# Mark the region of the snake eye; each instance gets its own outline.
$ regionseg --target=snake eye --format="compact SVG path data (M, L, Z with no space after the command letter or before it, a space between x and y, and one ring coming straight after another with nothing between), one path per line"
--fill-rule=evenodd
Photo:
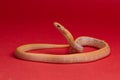
M54 21L54 25L58 28L62 27L61 26L59 23L55 22Z
M58 28L61 28L59 27L61 26L57 25Z

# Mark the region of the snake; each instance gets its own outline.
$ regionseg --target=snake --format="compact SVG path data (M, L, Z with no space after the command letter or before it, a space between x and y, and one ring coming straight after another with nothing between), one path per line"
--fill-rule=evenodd
M87 36L81 36L75 39L74 38L73 36L68 29L67 30L64 26L57 22L54 22L54 25L57 30L64 36L68 43L68 44L41 44L43 43L37 44L38 43L34 44L25 44L18 47L16 49L14 54L15 56L16 57L20 59L31 61L43 62L52 63L81 63L90 62L94 61L99 60L109 55L110 53L110 47L108 43L106 41L99 39ZM42 49L51 49L53 48L69 48L69 53L67 54L57 55L59 54L47 54L43 53L37 54L32 52L28 52L29 50ZM87 52L83 52L84 48L84 46L87 46L99 48L96 50Z

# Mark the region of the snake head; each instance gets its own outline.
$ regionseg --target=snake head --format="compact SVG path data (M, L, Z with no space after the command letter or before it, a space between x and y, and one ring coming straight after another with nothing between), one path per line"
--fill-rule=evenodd
M74 39L71 33L63 26L57 22L54 22L54 26L58 29L67 40L70 45L73 46Z
M54 22L54 26L61 32L63 33L65 29L62 25L57 22Z
M66 39L68 39L72 36L70 32L63 26L59 23L58 22L54 22L54 26L58 29L56 30L60 30L58 31L61 32L62 35L66 37Z

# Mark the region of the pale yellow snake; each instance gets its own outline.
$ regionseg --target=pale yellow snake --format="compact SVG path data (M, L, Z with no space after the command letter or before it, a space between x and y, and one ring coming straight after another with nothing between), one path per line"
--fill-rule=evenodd
M90 37L84 36L78 37L75 41L71 33L64 27L60 24L56 22L54 24L57 29L62 33L67 40L69 44L29 44L23 45L17 48L15 54L16 57L26 60L37 61L43 62L58 63L71 63L88 62L98 60L107 56L110 54L110 48L109 46L105 41L98 39ZM40 49L55 48L66 48L64 47L69 47L70 49L71 54L62 55L48 54L40 53L42 54L36 54L28 52L25 51L36 49ZM83 52L83 46L87 46L85 45L95 47L100 49L90 52Z

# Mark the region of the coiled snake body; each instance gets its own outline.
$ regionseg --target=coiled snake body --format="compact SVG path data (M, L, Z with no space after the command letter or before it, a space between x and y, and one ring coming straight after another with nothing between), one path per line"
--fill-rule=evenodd
M62 33L67 40L69 44L29 44L23 45L17 48L15 54L16 57L26 60L37 61L45 62L56 63L70 63L87 62L94 61L105 57L109 55L110 51L110 49L109 45L105 41L98 39L90 37L84 36L78 37L75 41L71 33L64 27L60 24L56 22L54 24L57 29ZM40 49L55 48L66 48L64 47L69 47L70 49L70 53L73 53L71 54L63 55L47 54L42 53L40 54L36 54L28 52L25 51L36 49ZM83 52L83 46L87 46L85 45L95 47L100 49L90 52Z

